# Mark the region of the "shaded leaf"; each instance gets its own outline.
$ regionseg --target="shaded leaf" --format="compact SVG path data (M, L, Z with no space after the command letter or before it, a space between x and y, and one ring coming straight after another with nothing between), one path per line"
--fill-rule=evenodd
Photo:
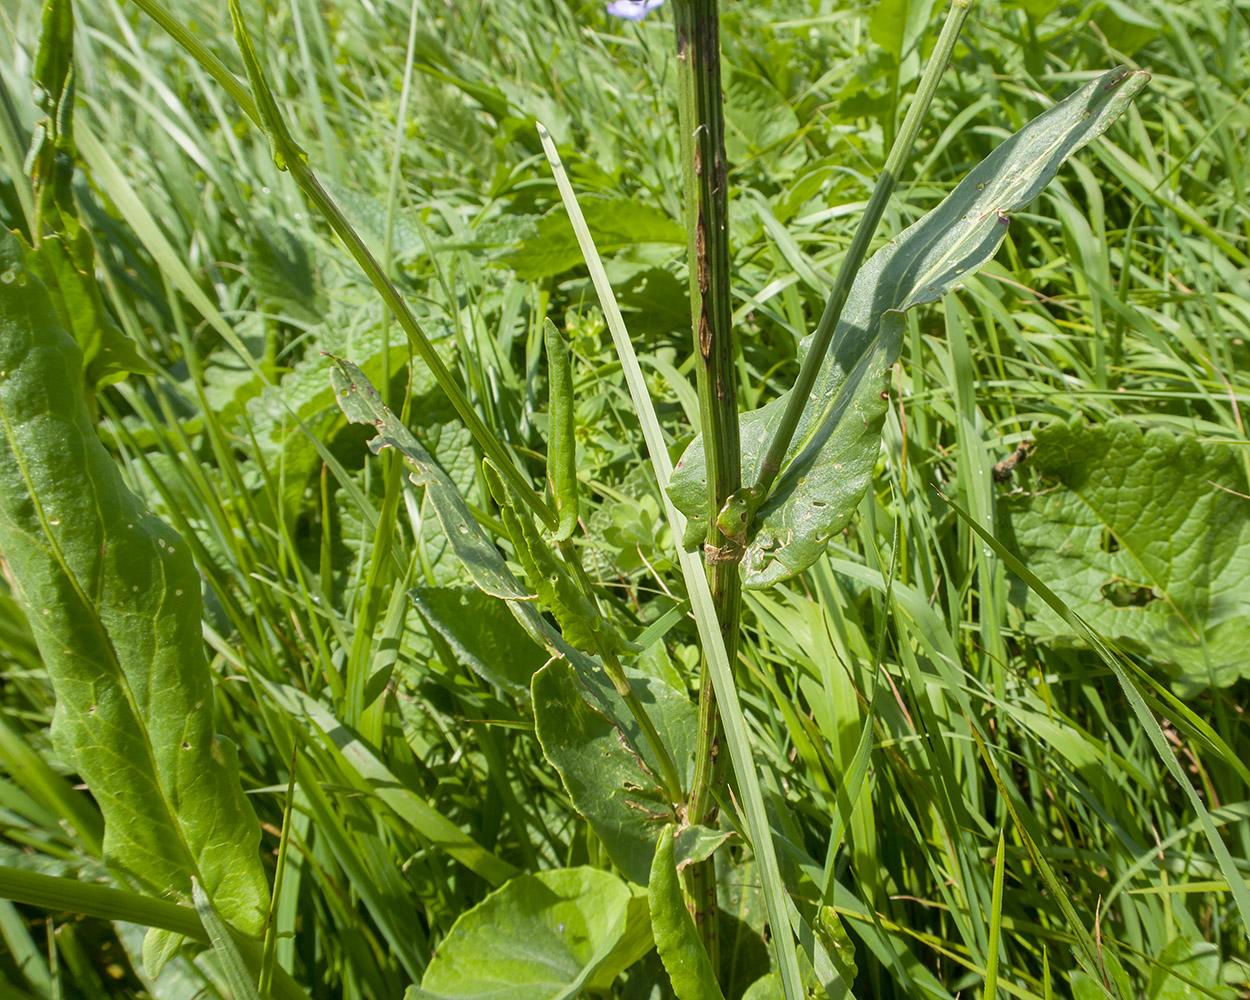
M444 587L419 587L409 591L409 597L429 626L443 637L460 660L486 681L518 692L527 691L535 672L542 668L548 657L541 647L533 643L504 603L475 589Z
M1173 940L1159 955L1159 966L1153 970L1147 994L1150 1000L1187 1000L1207 995L1226 1000L1232 1000L1239 995L1236 988L1221 981L1221 956L1216 946L1207 942L1183 937ZM1196 983L1200 989L1190 983Z
M644 897L612 873L584 867L517 876L458 919L431 962L419 987L410 987L405 1000L571 1000L585 989L606 989L619 974L648 952L652 944Z
M244 262L251 287L268 312L285 314L308 323L314 323L322 319L325 311L324 294L306 242L285 225L260 219L255 222L256 231L245 252Z
M376 390L354 364L339 358L332 358L336 367L330 374L339 405L349 422L374 425L379 433L368 444L376 455L389 446L401 454L410 468L409 478L416 485L423 487L451 546L477 586L486 593L497 597L525 600L529 598L509 572L495 547L479 526L452 482L413 435L383 403Z
M519 498L503 480L488 459L483 466L489 488L500 508L500 515L530 584L537 592L539 603L553 614L565 639L573 648L589 653L609 654L637 650L636 645L623 638L603 617L593 599L585 594L574 579L571 570L553 551L550 544L535 525L528 511L520 508Z
M700 825L683 826L675 835L674 855L676 866L679 871L690 864L705 860L730 839L734 835L732 830L719 830Z
M674 854L674 829L670 824L661 832L653 857L648 893L653 934L658 951L678 1000L724 1000L715 972L682 895Z
M1000 504L1001 536L1035 574L1099 633L1180 673L1179 685L1190 694L1208 684L1207 656L1215 685L1225 686L1250 673L1245 654L1250 647L1250 504L1244 472L1232 448L1156 428L1144 432L1126 419L1088 428L1079 419L1040 430L1029 466L1043 477L1035 493L1004 497ZM1072 628L1023 587L1016 598L1028 618L1026 630L1041 637L1073 636Z
M268 890L258 854L259 825L239 786L234 744L214 736L211 681L200 632L200 581L185 541L126 489L116 465L94 435L82 394L81 351L59 327L47 292L28 269L19 240L10 233L0 238L0 549L19 587L33 631L57 697L52 733L59 752L88 784L105 818L104 853L110 867L157 893L190 897L192 875L201 881L224 917L249 934L260 931L268 905Z
M1007 232L1007 212L1029 203L1042 189L1069 155L1104 132L1149 79L1147 74L1118 68L1091 82L1026 125L974 168L941 204L880 249L859 271L773 491L757 512L754 537L748 538L742 566L746 587L765 588L803 571L819 558L831 537L848 523L874 472L888 396L888 371L897 358L906 310L936 299L992 258ZM688 519L685 547L697 547L706 535L706 470L702 437L689 446L673 476L669 495ZM788 398L787 393L760 409L741 415L743 481L751 483ZM800 361L808 349L810 337L800 345Z
M80 220L73 187L76 152L73 139L74 77L72 0L45 0L39 48L35 60L35 99L43 115L35 127L27 161L31 175L37 215L32 236L37 250L26 261L48 290L64 330L72 335L80 347L88 392L117 381L131 373L152 374L152 368L138 356L133 343L110 318L95 276L95 252L89 233Z
M517 873L516 869L481 846L387 768L376 756L374 749L315 699L296 688L262 681L268 694L293 718L305 720L310 733L342 770L345 783L374 795L422 839L459 862L492 885L498 886Z
M592 826L614 862L628 878L640 885L647 885L656 830L672 818L654 772L645 768L637 754L627 745L616 725L581 696L573 669L563 661L555 661L535 675L532 686L535 730L547 760L556 768L576 809Z

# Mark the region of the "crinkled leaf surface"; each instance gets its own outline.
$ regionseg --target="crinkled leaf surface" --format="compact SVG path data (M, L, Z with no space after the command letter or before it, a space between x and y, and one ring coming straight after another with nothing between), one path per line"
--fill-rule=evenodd
M749 540L742 564L745 586L762 589L802 572L819 558L831 537L848 523L874 472L888 396L888 371L897 358L906 310L934 300L991 259L1007 233L1007 212L1027 204L1042 190L1068 156L1102 133L1118 117L1148 80L1148 74L1117 68L1092 81L1026 125L974 168L941 204L880 249L859 272L771 496L757 512L755 536ZM684 543L689 549L703 542L707 528L706 469L701 436L689 446L674 474L669 494L688 520ZM741 415L742 480L754 482L763 452L786 406L787 394L759 409ZM811 338L799 345L802 361Z
M651 763L647 766L625 740L620 728L583 697L575 672L565 661L555 661L534 676L532 688L536 731L546 757L558 771L576 809L589 821L615 863L627 877L640 885L647 885L657 832L672 819ZM653 720L672 743L672 730L693 732L695 711L686 699L659 705L640 681L635 684ZM692 746L669 747L680 769L691 756ZM662 727L660 717L683 713L685 726Z
M1208 684L1207 656L1217 685L1224 686L1250 673L1250 505L1245 474L1232 448L1159 428L1144 431L1125 419L1087 428L1079 419L1040 430L1029 466L1043 476L1035 493L1004 497L1000 505L1000 536L1052 590L1101 634L1180 673L1178 684L1189 694ZM1017 598L1028 617L1027 631L1046 638L1069 637L1073 632L1048 607L1021 586Z
M609 872L583 867L516 877L459 918L431 961L420 987L410 987L405 1000L572 1000L587 988L602 989L653 947L645 895Z
M258 853L259 825L240 788L234 744L214 736L211 683L200 631L200 582L185 541L126 489L116 465L95 436L84 401L81 350L60 327L48 293L26 266L24 251L15 235L0 236L0 549L17 583L57 698L52 731L58 750L87 782L105 818L104 853L109 866L158 893L189 897L192 874L206 887L222 915L247 933L260 932L268 904L268 891Z

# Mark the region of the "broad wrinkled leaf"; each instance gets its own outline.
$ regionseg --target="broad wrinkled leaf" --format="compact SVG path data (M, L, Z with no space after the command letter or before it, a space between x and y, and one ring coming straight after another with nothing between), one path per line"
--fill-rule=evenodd
M423 487L450 544L477 586L486 593L506 599L527 600L532 596L523 591L504 563L493 544L480 527L451 481L414 436L383 403L376 390L353 363L332 357L337 368L330 373L339 405L349 422L374 425L379 433L368 444L376 455L389 446L403 456L410 468L409 478L416 485Z
M742 567L746 587L765 588L803 571L819 558L831 537L848 523L874 472L888 396L888 373L897 358L906 310L935 300L991 259L1007 232L1008 212L1027 204L1041 191L1067 157L1104 131L1148 81L1148 75L1118 67L1090 83L1025 126L974 168L941 204L880 249L860 270L772 493L757 513L755 536L748 539ZM707 527L705 458L701 436L688 447L673 477L669 494L689 520L684 544L689 548L702 543ZM754 482L761 456L784 409L787 395L741 416L743 481ZM810 338L800 345L800 361L806 353Z
M678 1000L724 1000L714 969L683 898L675 861L674 828L667 825L661 833L655 849L648 892L652 929L657 949Z
M249 284L266 312L292 317L309 324L317 323L325 317L325 297L309 244L286 225L261 218L254 221L254 229L244 255L244 262Z
M259 825L240 788L234 744L214 736L211 681L200 632L200 581L185 541L127 490L115 464L94 434L83 397L81 351L59 326L48 293L29 270L19 241L11 234L0 238L0 550L18 586L57 698L52 731L60 755L85 779L105 818L104 853L110 867L157 893L190 897L192 875L201 881L224 917L249 934L260 932L268 904L268 892L258 853Z
M1225 686L1250 673L1250 505L1245 474L1233 448L1156 428L1144 432L1125 419L1087 428L1079 419L1040 430L1029 466L1043 476L1035 493L1004 497L1000 504L1000 537L1066 603L1101 634L1180 673L1179 686L1190 694L1209 684L1208 656L1215 685ZM1072 636L1071 628L1022 586L1017 595L1029 619L1024 626L1032 634L1048 638Z
M585 867L518 876L459 918L436 952L419 987L410 987L405 1000L569 1000L588 990L604 990L625 970L653 947L644 895L611 873Z
M636 753L622 741L617 726L584 699L570 665L557 660L534 676L532 688L536 732L547 760L556 768L576 809L591 824L614 862L628 878L642 886L647 884L657 829L672 818L654 772L645 768ZM654 714L654 705L647 708Z

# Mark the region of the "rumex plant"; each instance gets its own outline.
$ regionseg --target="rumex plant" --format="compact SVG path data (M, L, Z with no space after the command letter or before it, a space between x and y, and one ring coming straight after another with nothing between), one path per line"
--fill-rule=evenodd
M242 78L158 0L135 0L222 88L267 138L273 158L373 285L436 395L448 403L471 460L457 471L409 426L415 392L396 391L388 339L372 379L345 349L323 356L334 401L346 421L365 430L383 497L381 510L340 463L340 451L301 423L323 464L322 497L333 479L359 509L374 548L353 632L318 629L312 639L333 711L279 671L245 678L265 699L263 730L291 763L273 901L257 856L258 824L242 793L233 742L217 735L200 627L202 612L188 541L145 511L95 434L96 390L131 373L154 374L108 317L70 184L73 143L72 16L69 0L47 0L37 70L42 118L29 161L34 182L26 248L12 235L0 246L0 543L56 693L55 745L100 805L80 822L119 883L195 910L151 909L144 957L154 975L186 939L211 942L237 995L298 995L275 933L296 800L325 836L372 920L366 934L393 949L412 997L569 997L610 992L623 972L648 961L680 1000L728 994L724 872L750 864L768 920L772 972L752 985L752 996L851 996L857 973L833 861L866 783L885 627L870 655L869 719L847 755L825 870L780 851L766 793L781 779L762 768L738 690L748 596L804 578L852 521L877 475L891 388L911 310L944 298L993 259L1017 214L1036 200L1067 160L1122 116L1150 77L1123 65L1092 76L998 144L931 209L872 251L973 3L953 0L815 326L799 341L794 384L744 410L736 303L761 291L735 286L718 0L671 0L690 336L684 371L693 370L698 427L675 466L637 350L557 141L543 122L525 121L526 139L543 153L605 320L646 450L645 462L674 544L668 581L681 598L659 620L636 627L594 572L579 537L589 484L579 479L578 365L569 334L534 302L533 371L546 358L545 476L483 412L481 387L464 385L392 271L295 138L260 54L253 11L229 2ZM520 719L603 852L595 865L531 857L522 873L411 790L412 749L395 750L382 698L410 609L439 657L464 665L497 696L523 705ZM1217 596L1242 578L1235 558L1206 567L1111 552L1090 573L1117 577L1097 630L1161 649L1201 688L1198 663L1224 679L1242 633ZM1082 638L1110 665L1167 773L1180 782L1242 917L1250 906L1237 866L1150 711L1162 702L1193 732L1203 725L1154 681L1126 672L1120 655L1074 610L1082 588L1050 586L1002 553L1032 592L1032 629ZM1043 570L1065 517L1096 535L1104 523L1136 553L1141 518L1092 518L1081 504L1115 488L1070 450L1110 449L1077 424L1040 433L1030 460L1066 481L1058 522L1036 496L1007 505L1002 526ZM369 880L390 839L409 837L454 859L490 890L446 928L434 949L403 920L401 872ZM1003 792L1027 861L1071 922L1073 960L1091 989L1127 996L1125 984L1067 902L1061 876L1036 849L1036 833ZM383 804L387 819L356 843L334 830L331 787ZM688 615L699 641L690 676L648 668L644 658ZM404 519L419 547L432 525L471 589L451 590L405 551ZM995 993L1005 852L999 835L985 985ZM1230 464L1193 446L1152 440L1158 449L1183 455L1195 476L1224 477ZM1196 657L1189 621L1145 619L1134 610L1178 602L1206 613ZM661 0L613 0L608 13L637 22L661 8ZM1141 508L1184 519L1165 499L1147 496L1152 481L1137 486ZM12 898L38 899L38 881L3 882ZM898 537L882 575L889 609ZM323 568L334 563L328 527L319 549ZM969 735L993 770L982 726ZM1214 734L1204 733L1226 763L1236 757ZM358 832L375 819L365 806L352 815ZM1203 500L1231 523L1230 500ZM101 899L91 911L115 916L120 902ZM1135 448L1131 428L1106 429ZM225 658L230 642L205 630Z

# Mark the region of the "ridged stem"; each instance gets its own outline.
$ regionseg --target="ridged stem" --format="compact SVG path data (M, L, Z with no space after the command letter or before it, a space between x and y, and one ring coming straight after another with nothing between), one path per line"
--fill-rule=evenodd
M701 425L707 462L708 524L705 552L708 580L730 664L736 659L741 603L739 564L742 554L741 538L728 537L718 525L718 516L727 499L741 487L737 384L734 363L727 213L727 179L721 85L718 6L716 0L677 0L674 5L679 85L679 102L692 324ZM712 823L716 815L715 788L723 780L725 755L718 753L720 721L706 657L702 661L695 768L687 815L690 823ZM717 908L713 861L709 860L686 868L684 892L714 969L718 967Z

